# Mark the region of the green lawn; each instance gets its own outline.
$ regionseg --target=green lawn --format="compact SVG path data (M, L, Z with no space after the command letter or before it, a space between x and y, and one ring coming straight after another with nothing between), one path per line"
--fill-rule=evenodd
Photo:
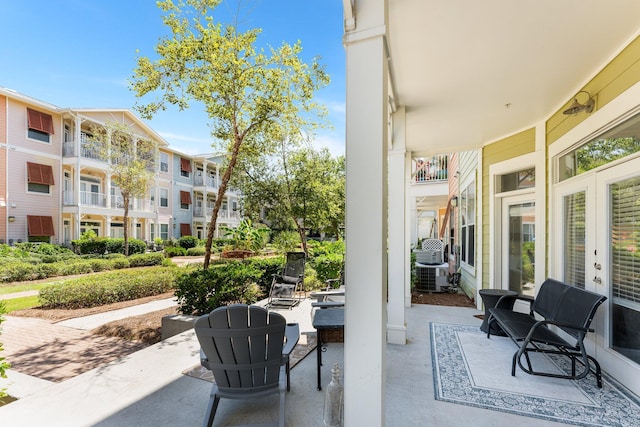
M7 294L27 291L34 290L38 290L50 283L42 283L32 284L26 283L21 285L11 286L4 286L0 284L0 294Z
M9 314L13 311L19 310L36 307L40 305L40 303L37 295L32 296L3 300L6 309L6 313Z

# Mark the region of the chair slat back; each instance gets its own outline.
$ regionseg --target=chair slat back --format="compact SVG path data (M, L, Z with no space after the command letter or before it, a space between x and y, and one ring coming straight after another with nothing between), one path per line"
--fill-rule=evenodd
M282 276L298 279L300 275L304 275L305 261L305 256L304 252L288 252L286 262Z
M207 316L202 316L196 321L195 328L199 342L208 359L217 385L222 389L248 389L273 385L277 385L279 377L285 333L286 321L283 316L260 307L239 304L226 307L220 307Z
M541 286L532 308L546 319L576 326L581 328L588 329L594 317L598 307L608 298L604 296L596 293L563 283L554 279L546 279ZM585 333L580 333L568 328L561 328L576 338Z

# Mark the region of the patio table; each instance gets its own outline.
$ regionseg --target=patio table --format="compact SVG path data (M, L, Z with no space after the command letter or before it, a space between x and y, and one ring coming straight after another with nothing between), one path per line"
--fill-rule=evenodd
M328 308L326 309L321 309L316 311L313 320L313 326L317 331L317 390L321 390L321 376L322 354L322 346L327 342L328 332L339 330L339 331L343 332L344 328L344 308Z

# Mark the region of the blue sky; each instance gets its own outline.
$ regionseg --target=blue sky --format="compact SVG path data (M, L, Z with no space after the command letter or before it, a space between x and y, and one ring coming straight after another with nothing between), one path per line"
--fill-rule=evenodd
M160 11L153 0L0 0L0 19L4 42L0 44L0 85L60 107L83 108L127 108L132 110L137 99L127 86L136 65L137 54L153 57L158 38L168 32L162 23ZM258 44L278 46L284 41L291 43L301 40L305 62L318 55L331 78L331 84L316 94L316 99L328 108L332 129L319 129L316 138L316 147L328 147L334 155L344 154L345 113L345 57L342 42L342 8L340 0L243 0L239 29L262 28ZM206 114L197 105L182 112L175 110L160 113L147 123L176 149L189 154L212 152ZM237 0L225 0L216 10L223 21L235 11Z

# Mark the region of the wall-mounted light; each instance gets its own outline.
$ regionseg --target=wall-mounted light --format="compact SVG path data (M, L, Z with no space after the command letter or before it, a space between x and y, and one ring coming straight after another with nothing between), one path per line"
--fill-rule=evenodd
M458 205L458 198L459 197L455 196L451 198L450 203L452 207L457 207Z
M563 114L568 115L575 115L583 111L587 113L591 113L594 109L595 105L595 101L589 92L585 91L579 91L576 95L572 104L567 109L563 111ZM578 102L578 97L581 93L585 93L588 97L588 98L584 104Z
M8 222L15 222L15 218L16 220L15 216L8 216Z

